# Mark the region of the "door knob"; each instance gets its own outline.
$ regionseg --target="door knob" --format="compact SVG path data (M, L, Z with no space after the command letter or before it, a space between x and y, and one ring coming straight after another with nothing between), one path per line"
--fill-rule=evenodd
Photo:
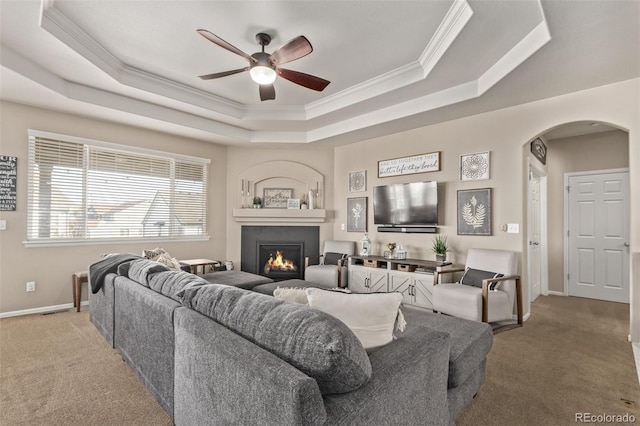
M625 247L630 247L630 243L626 242L624 244Z

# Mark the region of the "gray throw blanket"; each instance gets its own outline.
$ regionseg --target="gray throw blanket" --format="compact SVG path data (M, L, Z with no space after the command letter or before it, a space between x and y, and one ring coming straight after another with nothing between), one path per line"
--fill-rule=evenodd
M95 294L101 289L107 274L116 272L119 265L125 262L141 258L141 256L124 252L123 254L117 254L109 255L89 266L89 274L92 291Z

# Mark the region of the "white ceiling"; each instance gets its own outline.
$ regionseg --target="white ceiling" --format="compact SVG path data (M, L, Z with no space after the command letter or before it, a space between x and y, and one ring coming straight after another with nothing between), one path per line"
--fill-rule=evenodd
M384 1L138 1L0 0L0 97L5 100L89 116L225 144L342 144L640 76L640 1L466 1L462 0ZM207 29L250 55L260 50L254 34L265 31L273 37L268 53L300 34L307 37L315 49L310 55L283 66L332 81L323 92L315 92L280 78L275 82L276 100L260 102L258 88L246 72L206 82L196 76L245 67L246 60L198 36L197 28Z

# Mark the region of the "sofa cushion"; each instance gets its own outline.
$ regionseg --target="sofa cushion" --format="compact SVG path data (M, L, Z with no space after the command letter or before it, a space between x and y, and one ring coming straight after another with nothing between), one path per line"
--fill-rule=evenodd
M409 324L420 324L433 330L448 333L451 338L451 348L449 360L448 387L453 388L460 386L482 365L493 344L493 334L490 324L422 311L418 309L407 307L402 311ZM410 334L414 330L410 326L405 334Z
M399 308L403 298L402 294L397 292L361 294L337 292L313 288L307 288L306 292L310 306L334 316L346 324L358 338L366 350L370 352L387 344L393 340L393 334L396 321L400 314Z
M127 277L149 288L148 279L150 275L158 272L169 271L168 267L158 262L157 262L142 258L140 259L132 260L127 267L121 266L118 271L127 269L126 270Z
M492 272L471 268L467 268L463 276L460 281L461 284L482 288L482 280L487 279L498 278L503 277L503 274ZM496 290L500 283L489 283L489 290Z
M371 366L368 356L358 339L344 323L332 316L304 305L290 303L261 294L223 285L210 284L186 289L181 292L183 305L191 308L225 326L255 344L267 350L289 363L317 381L320 391L324 394L345 393L355 390L368 381L371 376Z
M150 275L148 283L150 288L155 291L171 298L181 303L181 298L176 295L181 291L181 290L195 286L208 284L208 282L199 276L183 271L163 271Z
M204 279L213 284L222 284L236 287L244 289L253 289L254 286L273 282L273 280L267 277L242 271L229 270L227 271L223 271L205 274L201 276Z

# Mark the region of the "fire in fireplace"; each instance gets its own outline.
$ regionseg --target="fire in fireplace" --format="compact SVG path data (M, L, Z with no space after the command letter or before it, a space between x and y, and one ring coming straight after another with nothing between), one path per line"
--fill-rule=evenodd
M276 256L270 255L267 261L264 266L264 274L269 275L273 269L273 271L291 271L298 272L298 267L293 260L285 259L281 250L276 250Z
M303 260L303 243L272 243L258 242L258 264L261 269L261 274L276 280L283 280L288 279L301 278L301 267Z

